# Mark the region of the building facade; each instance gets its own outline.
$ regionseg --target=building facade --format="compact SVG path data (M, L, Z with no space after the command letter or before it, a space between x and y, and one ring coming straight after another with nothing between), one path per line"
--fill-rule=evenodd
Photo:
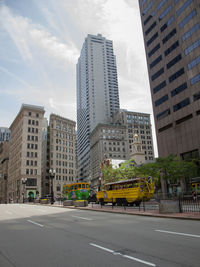
M72 183L76 181L76 147L75 149L76 142L75 129L76 123L73 121L60 116L55 114L51 114L50 117L48 134L47 141L47 166L46 181L49 177L49 170L55 170L55 176L53 180L53 188L55 197L60 198L62 194L63 185Z
M90 142L91 148L90 146L91 160L91 171L90 176L91 186L97 188L100 182L99 179L101 179L101 164L105 159L114 160L125 160L129 159L128 149L128 145L126 131L126 125L113 124L109 123L107 124L98 124L92 132L90 136Z
M134 135L137 134L142 143L142 150L144 153L145 158L145 163L152 162L153 162L155 158L154 155L153 140L152 133L152 129L150 117L150 115L151 114L128 111L123 109L118 109L120 110L116 111L113 117L113 123L117 123L126 126L125 137L128 143L127 154L130 156L133 151L132 150L132 145L134 141Z
M44 113L45 112L43 107L39 106L23 104L18 114L13 122L10 127L11 133L10 141L9 158L8 181L7 189L8 191L8 199L17 202L21 202L25 199L29 199L30 201L41 196L41 162L42 140L42 124ZM23 180L24 184L21 184Z
M106 123L110 122L115 110L119 109L119 102L118 83L117 74L116 59L113 50L113 42L99 35L88 35L83 45L77 65L77 143L78 165L78 177L82 180L89 177L90 155L90 141L89 136L98 123Z
M5 141L0 143L0 203L7 203L8 199L7 198L7 189L8 171L9 153L9 142L7 141Z
M153 107L158 145L158 150L159 156L164 157L173 154L178 156L183 159L199 157L200 143L200 137L199 133L200 129L200 55L200 9L199 0L161 0L157 1L149 0L140 0L139 2L146 54Z
M4 141L9 141L10 137L10 129L5 127L0 127L0 143Z

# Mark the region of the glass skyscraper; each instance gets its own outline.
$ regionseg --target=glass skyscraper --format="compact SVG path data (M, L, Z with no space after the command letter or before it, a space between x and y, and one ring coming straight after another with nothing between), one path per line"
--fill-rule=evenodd
M90 148L89 135L98 123L106 123L110 122L114 113L119 107L119 102L118 83L117 74L116 59L113 50L113 45L112 41L108 40L100 34L96 35L88 35L83 45L77 65L77 143L78 165L78 179L84 179L89 177L90 173Z

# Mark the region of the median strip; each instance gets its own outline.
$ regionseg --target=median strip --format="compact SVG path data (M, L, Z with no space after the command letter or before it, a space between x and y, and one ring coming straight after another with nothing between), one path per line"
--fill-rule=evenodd
M45 226L43 225L38 223L30 220L26 220L29 222L38 226L43 227Z
M167 233L170 234L179 235L193 237L200 238L200 235L196 235L184 233L176 232L161 230L154 230L157 232Z
M139 262L150 266L155 266L153 267L157 266L153 263L142 260L138 258L133 257L128 255L121 254L121 253L116 251L116 252L113 250L97 245L93 243L90 243L90 245L101 249L105 251L109 252L116 256L116 255L123 256L121 257L127 258L131 260Z

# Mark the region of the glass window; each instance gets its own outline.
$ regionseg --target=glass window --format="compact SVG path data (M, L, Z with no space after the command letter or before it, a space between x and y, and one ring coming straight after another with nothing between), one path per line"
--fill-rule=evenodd
M179 77L185 73L184 68L181 68L181 69L169 77L169 82L171 83L172 82Z
M182 84L173 90L171 91L171 95L172 97L178 94L186 89L187 89L187 83L186 82Z
M193 100L196 101L200 99L200 92L197 93L193 95Z
M192 85L198 82L199 80L200 82L200 74L197 75L190 79L190 81L191 85Z
M163 0L158 4L157 9L158 10L164 5L167 0Z
M174 112L179 111L177 110L181 109L186 106L190 104L190 100L191 99L187 98L182 101L173 106L173 108Z
M152 6L153 5L153 1L151 1L143 11L142 15L144 16L149 10Z
M153 76L152 74L151 80L153 81L158 78L158 77L164 73L164 68L161 68L161 69L157 71Z
M194 67L200 63L200 56L199 56L196 58L188 64L188 70L192 69Z
M158 36L158 32L156 32L147 42L147 46L149 46Z
M157 24L155 20L152 25L145 31L145 35L148 35L153 29L156 25Z
M196 9L195 9L190 13L188 14L190 15L188 15L180 22L179 27L181 28L191 20L189 19L192 19L196 14Z
M85 188L85 184L82 184L82 188Z
M180 54L173 59L166 65L167 67L168 70L170 68L182 59L182 55Z
M160 48L160 43L156 45L148 54L149 58L150 57Z
M182 36L182 41L184 41L188 38L195 32L199 29L199 24L198 23L196 24L187 32Z
M187 55L195 49L200 46L200 39L199 39L191 45L187 48L186 48L184 52L185 52L185 55Z
M171 17L160 29L161 33L162 32L174 21L174 17Z
M162 59L162 55L161 55L155 59L150 65L150 69L151 69L159 63Z
M160 84L153 88L153 92L154 94L166 86L166 81L161 82Z
M178 11L177 9L177 13L176 11L178 17L193 1L194 0L187 0L181 7Z
M152 12L147 18L144 22L144 26L148 23L155 14L155 12Z
M159 17L159 20L161 20L168 14L172 7L171 4L170 7L169 5Z
M168 100L168 94L165 95L159 99L155 101L155 106L158 106Z
M169 115L170 115L170 109L167 109L162 112L156 115L157 120L159 120Z
M173 37L176 33L177 32L175 27L166 37L164 37L162 41L164 45L169 39L170 41L171 37Z
M177 41L174 43L166 50L165 50L164 54L165 52L165 56L167 56L174 50L179 46L179 41Z

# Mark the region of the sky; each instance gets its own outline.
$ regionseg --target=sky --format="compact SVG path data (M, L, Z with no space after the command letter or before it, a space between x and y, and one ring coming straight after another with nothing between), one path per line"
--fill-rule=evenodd
M108 39L112 40L117 63L120 103L120 108L132 111L150 113L153 126L153 132L155 155L157 152L152 107L146 61L140 16L138 0L0 0L0 127L9 127L19 111L22 103L44 106L45 110L45 117L49 118L50 113L54 113L72 120L76 121L76 65L82 45L87 34L101 34Z

